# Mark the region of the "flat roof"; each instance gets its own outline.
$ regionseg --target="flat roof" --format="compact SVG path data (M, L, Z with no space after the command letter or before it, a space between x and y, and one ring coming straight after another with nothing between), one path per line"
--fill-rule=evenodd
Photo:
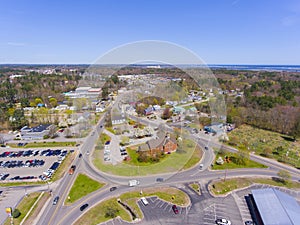
M285 193L275 189L271 188L262 189L252 190L252 194L261 217L265 225L295 225L299 224L300 218L300 206L296 200L291 196Z

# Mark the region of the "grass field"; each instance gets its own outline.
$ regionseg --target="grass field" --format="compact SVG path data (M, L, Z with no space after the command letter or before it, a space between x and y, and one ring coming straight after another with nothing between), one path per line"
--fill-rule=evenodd
M89 194L90 193L95 191L99 189L105 185L104 183L100 183L83 174L78 174L78 175L68 195L71 198L66 199L65 204L68 204L73 203L79 199Z
M246 164L237 164L236 161L237 157L239 157L238 154L224 151L222 152L218 152L216 155L216 156L212 169L215 170L233 169L240 168L266 168L268 167L264 165L246 158L245 163ZM216 161L219 157L222 157L224 164L220 165L217 164ZM226 157L224 156L228 156L230 158L229 162L227 162L223 159Z
M183 192L177 189L173 188L160 188L158 192L156 188L149 188L147 189L142 189L143 193L141 196L140 192L128 192L123 194L119 196L120 200L131 208L138 217L138 218L142 218L142 213L137 204L137 200L142 196L146 197L149 196L157 196L164 200L178 205L187 206L189 202L188 196ZM123 220L131 222L132 220L130 215L121 205L117 203L117 198L115 197L100 203L85 213L84 216L75 222L75 225L95 225L108 220L112 218L108 217L104 217L108 207L119 210L116 216L120 216Z
M117 202L117 198L112 198L110 199L102 202L86 212L81 218L74 223L76 225L96 225L100 223L108 220L112 218L110 217L106 217L105 213L106 215L107 208L112 208L118 211L115 216L120 216L123 220L127 221L131 221L131 218L129 213Z
M19 225L30 209L36 201L41 193L39 192L33 192L35 193L28 194L28 196L23 198L21 202L20 202L16 208L20 211L21 215L17 218L15 218L13 219L14 225ZM5 225L10 225L10 219L7 219L4 224Z
M195 151L196 145L193 141L189 140L184 140L184 152L176 152L168 154L157 163L145 162L138 162L137 157L138 156L134 149L134 148L128 150L128 153L131 159L130 161L123 162L116 165L113 165L109 163L105 163L101 154L101 151L94 151L93 158L93 162L96 167L97 168L102 171L108 173L123 176L140 176L144 175L164 173L171 172L175 172L180 170L189 168L198 163L201 158L201 151L199 150Z
M279 186L288 188L293 189L299 189L300 187L300 183L296 182L289 181L285 183L279 181L275 179L265 178L231 178L233 179L228 179L214 182L211 184L209 188L214 194L219 195L225 194L236 189L240 189L241 188L250 186L250 185L255 183L262 184L267 184L275 186Z
M193 183L188 185L198 194L200 194L200 187L198 183Z
M15 148L34 148L51 147L74 147L76 144L76 142L57 142L55 141L49 142L43 141L45 142L31 142L27 144L26 145L21 147L16 144L12 143L9 144L10 147Z
M40 181L36 182L32 181L33 182L7 182L3 183L5 182L0 182L0 187L16 186L32 186L45 184L45 182L44 181Z
M248 149L260 155L265 156L276 159L276 160L287 163L297 168L300 168L300 141L293 141L290 137L283 135L279 133L268 131L256 128L246 125L242 125L228 134L229 138L229 143L235 147L239 149Z

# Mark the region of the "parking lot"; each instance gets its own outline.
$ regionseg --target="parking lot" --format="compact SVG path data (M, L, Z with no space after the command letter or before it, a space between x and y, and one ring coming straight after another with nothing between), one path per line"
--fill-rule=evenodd
M68 153L68 150L62 149L35 149L17 150L5 149L0 152L0 181L8 181L29 180L40 179L45 180L51 177L55 170L59 167L60 163L65 158Z
M149 203L148 205L144 205L139 199L138 204L142 211L144 215L144 221L148 221L149 222L151 221L155 223L155 224L159 224L159 221L163 220L165 222L161 224L163 224L167 221L171 224L172 222L177 223L175 222L183 221L187 213L187 208L183 207L177 206L178 212L178 214L175 214L174 210L172 208L173 204L164 201L156 197L148 197L150 198L146 198Z

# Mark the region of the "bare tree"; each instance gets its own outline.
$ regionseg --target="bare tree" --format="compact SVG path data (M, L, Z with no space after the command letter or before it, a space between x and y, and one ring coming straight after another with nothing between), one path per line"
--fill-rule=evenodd
M0 135L0 144L4 144L5 142L4 136L1 134Z

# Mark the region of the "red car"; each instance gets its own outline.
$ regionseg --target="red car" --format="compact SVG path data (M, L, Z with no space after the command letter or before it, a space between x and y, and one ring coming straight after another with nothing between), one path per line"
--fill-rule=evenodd
M172 209L176 215L177 213L178 215L179 211L176 205L174 205L173 204Z

